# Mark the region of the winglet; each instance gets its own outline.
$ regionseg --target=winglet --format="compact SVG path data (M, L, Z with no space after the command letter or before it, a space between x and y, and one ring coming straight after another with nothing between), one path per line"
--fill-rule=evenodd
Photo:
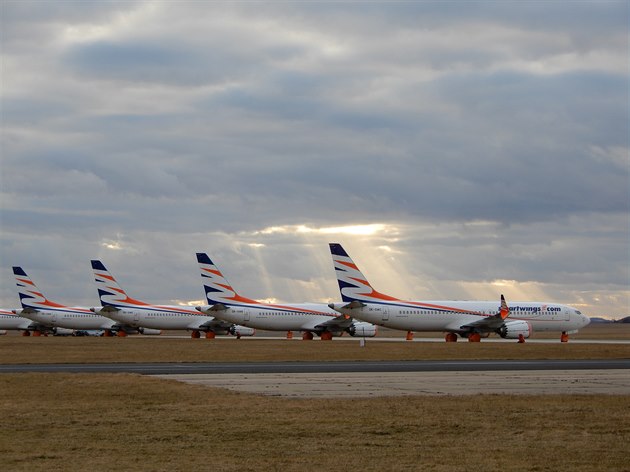
M500 315L502 319L504 319L508 317L510 313L510 311L503 294L501 294L501 300Z

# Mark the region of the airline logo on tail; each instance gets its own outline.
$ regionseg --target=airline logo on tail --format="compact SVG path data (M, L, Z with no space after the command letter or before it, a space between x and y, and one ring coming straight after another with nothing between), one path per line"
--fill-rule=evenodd
M206 253L197 253L197 260L199 264L201 275L208 304L213 305L219 304L230 305L237 303L258 304L258 302L254 300L239 296L226 279L218 268L217 268Z
M101 261L92 259L91 263L97 285L99 296L102 306L124 307L139 306L137 305L146 306L146 303L130 298L109 272Z
M359 269L340 244L336 243L329 243L330 248L341 294L344 302L350 302L354 301L378 303L401 301L393 297L375 291L366 278Z
M34 283L21 267L13 267L13 271L18 289L20 300L23 308L33 308L33 309L45 307L49 302L46 298L37 288Z
M26 309L54 311L64 311L80 313L85 313L87 310L77 309L53 302L47 299L21 267L13 267L13 270L22 307Z

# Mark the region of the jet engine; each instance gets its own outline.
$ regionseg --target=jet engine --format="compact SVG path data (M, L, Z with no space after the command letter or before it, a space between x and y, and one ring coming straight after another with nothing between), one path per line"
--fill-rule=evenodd
M504 323L496 332L503 338L510 339L517 339L522 334L524 338L528 338L531 334L532 329L530 323L524 321L518 320L520 321L512 321Z
M347 328L347 332L354 337L372 337L376 336L377 332L377 327L371 323L363 322L354 322L351 326Z
M138 332L144 335L159 335L163 332L161 330L148 328L144 328L140 327L142 328L138 328Z
M255 332L254 328L247 327L239 325L233 325L228 329L229 334L236 336L254 336Z

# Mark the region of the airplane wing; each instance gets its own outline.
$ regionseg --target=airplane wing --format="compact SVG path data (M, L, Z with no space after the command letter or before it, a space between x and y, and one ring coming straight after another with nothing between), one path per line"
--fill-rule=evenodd
M501 307L498 313L494 315L486 317L474 322L460 326L458 331L463 332L469 332L473 331L478 332L493 332L500 328L504 323L505 319L510 315L510 311L503 295L501 295Z
M198 326L198 329L204 330L217 331L222 331L229 330L234 324L234 323L222 320L218 318L213 318L207 321L206 321Z
M313 327L314 330L322 330L326 329L330 331L341 331L346 329L352 325L354 321L353 318L347 315L341 315L326 321L318 324Z

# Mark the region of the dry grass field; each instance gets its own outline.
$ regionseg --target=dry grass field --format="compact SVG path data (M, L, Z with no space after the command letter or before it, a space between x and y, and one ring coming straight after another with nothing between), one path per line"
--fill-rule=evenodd
M101 375L77 374L13 374L1 376L0 419L0 468L9 471L81 471L122 470L181 471L188 470L239 471L297 470L400 471L408 470L445 471L477 469L485 471L630 471L627 453L630 436L630 396L509 396L483 395L467 397L407 397L342 400L293 399L258 396L127 374Z
M158 337L114 338L80 337L43 337L35 338L5 337L0 339L0 364L29 363L88 363L111 362L228 362L251 361L300 361L321 360L325 361L364 360L481 359L551 359L622 358L630 357L630 344L596 344L560 343L546 344L524 343L473 343L463 342L453 343L385 342L367 341L365 347L359 347L359 340L331 342L324 341L233 339L162 339Z
M123 338L81 337L24 337L12 335L0 337L0 364L35 363L161 362L232 362L247 361L370 360L475 359L547 359L630 358L630 344L535 343L470 343L463 341L456 343L434 342L380 342L368 339L365 347L360 347L358 339L331 342L317 340L309 341L278 339L269 339L218 337L213 340L181 338L165 338L157 336L138 336ZM590 326L578 334L573 339L630 339L630 325L615 324ZM384 335L401 334L390 330Z
M463 397L416 396L343 399L302 399L260 396L129 374L1 374L0 379L0 469L10 471L180 471L199 470L225 471L312 470L385 471L447 471L477 468L486 471L630 471L626 453L630 439L630 397L597 395L545 396L474 395ZM241 339L95 338L1 336L0 341L0 363L95 362L206 362L218 361L428 359L502 358L507 359L630 358L630 346L621 344L451 343L368 342L362 349L358 340L336 342ZM597 327L593 338L626 339L623 329L608 333Z

